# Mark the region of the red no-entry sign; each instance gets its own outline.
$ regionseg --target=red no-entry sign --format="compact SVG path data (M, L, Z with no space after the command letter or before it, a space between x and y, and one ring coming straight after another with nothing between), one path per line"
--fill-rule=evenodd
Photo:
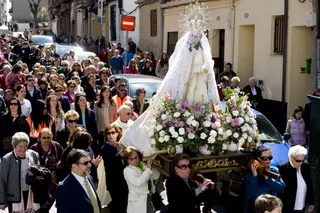
M134 31L135 29L136 21L134 16L123 16L121 19L121 29L125 31Z

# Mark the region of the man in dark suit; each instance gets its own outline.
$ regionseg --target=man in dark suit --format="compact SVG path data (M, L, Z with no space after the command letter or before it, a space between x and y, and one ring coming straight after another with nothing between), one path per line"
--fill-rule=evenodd
M91 165L91 160L88 152L78 149L74 149L69 153L67 162L71 169L71 172L59 185L56 192L56 201L57 213L101 213L101 204L92 181L88 176L90 171Z
M311 177L311 171L309 165L305 160L307 155L307 150L305 147L298 145L290 148L288 155L290 160L278 166L281 177L286 185L284 193L277 195L282 199L283 203L283 213L304 213L306 209L310 212L313 212L314 206L314 200L313 185Z
M262 100L263 99L262 92L261 88L257 86L257 79L255 77L251 77L249 80L249 84L243 88L243 92L248 95L248 102L249 100L255 109L257 106Z
M18 58L17 55L11 52L11 47L8 46L8 47L3 50L5 59L11 64L13 65L17 62Z
M26 92L26 99L28 99L30 101L32 108L33 111L36 111L37 100L42 100L42 95L39 89L35 87L35 77L33 75L29 74L25 77L27 85L26 86L27 91Z

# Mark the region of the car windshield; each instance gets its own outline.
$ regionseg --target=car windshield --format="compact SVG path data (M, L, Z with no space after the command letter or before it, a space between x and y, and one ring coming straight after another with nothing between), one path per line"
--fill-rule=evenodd
M265 116L261 115L257 115L256 118L257 123L259 132L259 138L262 143L267 142L271 142L282 141L282 138L280 134L277 130L272 124Z
M159 82L143 82L139 83L131 83L130 86L130 97L135 98L136 98L136 90L141 87L145 89L146 91L146 98L150 99L151 97L152 99L152 94L157 91L161 83Z
M57 45L57 46L56 50L58 54L62 57L65 53L69 53L69 51L71 51L75 52L76 55L78 53L76 52L81 52L83 51L81 47L77 46L67 45Z
M34 45L39 45L51 43L54 43L53 38L50 36L33 36L32 39L34 41Z

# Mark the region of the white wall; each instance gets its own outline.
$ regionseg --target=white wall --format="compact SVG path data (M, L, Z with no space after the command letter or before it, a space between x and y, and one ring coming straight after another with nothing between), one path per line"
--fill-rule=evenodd
M135 16L136 20L136 24L135 31L129 32L129 37L131 37L135 43L139 46L139 9L138 9L133 13L129 15L131 16ZM125 12L124 13L133 11L139 5L135 4L135 1L137 0L123 0L123 8ZM119 33L119 41L122 45L124 47L126 43L126 32L121 30L121 27L118 28L120 29L117 29ZM120 26L121 15L119 13L119 25L116 26Z

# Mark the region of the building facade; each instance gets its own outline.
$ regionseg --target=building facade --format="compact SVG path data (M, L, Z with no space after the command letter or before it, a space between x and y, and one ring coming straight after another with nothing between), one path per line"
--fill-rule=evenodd
M307 66L306 61L312 57L312 31L307 21L308 14L312 11L312 2L308 1L301 3L298 1L288 1L289 4L286 12L284 0L211 0L205 2L213 16L212 28L206 33L211 44L213 58L215 59L216 67L222 71L225 62L231 62L234 66L234 70L241 79L241 87L248 85L248 79L253 76L257 77L263 89L263 95L265 98L279 101L284 101L288 103L288 115L291 115L294 108L299 105L303 106L307 101L306 94L310 93L311 77L305 70ZM179 22L181 15L184 11L185 5L192 2L191 0L180 0L178 1L164 0L160 6L163 10L164 21L163 44L163 49L169 53L173 52L177 40L182 36L179 32ZM285 14L287 11L288 17L287 39L284 40L285 33ZM141 35L147 34L141 30ZM287 45L283 45L285 40L287 41Z
M33 22L33 16L31 12L28 0L10 0L11 2L11 10L10 10L12 18L12 21L18 23L26 23ZM40 8L48 8L48 0L41 0L40 4Z
M149 0L138 0L137 2L140 7L139 11L141 19L140 20L139 38L140 46L139 44L140 49L145 50L152 50L156 58L159 58L163 49L163 8L161 8L161 0L155 0L151 1Z
M5 0L0 0L0 24L3 25L7 22L7 17L8 13L7 8L7 1Z

